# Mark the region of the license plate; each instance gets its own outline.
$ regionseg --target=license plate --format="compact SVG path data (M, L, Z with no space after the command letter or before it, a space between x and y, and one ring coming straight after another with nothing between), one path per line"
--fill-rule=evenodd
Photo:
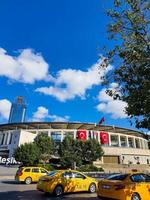
M102 189L110 189L112 187L109 185L102 185Z

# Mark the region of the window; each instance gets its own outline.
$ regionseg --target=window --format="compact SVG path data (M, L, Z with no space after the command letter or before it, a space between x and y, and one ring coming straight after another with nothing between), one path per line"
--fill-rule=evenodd
M114 175L114 174L109 176L105 179L110 180L122 180L120 181L127 179L125 178L129 175L127 174L116 174Z
M79 173L75 172L73 172L73 178L85 179L86 177L83 175Z
M72 177L72 172L66 172L62 174L62 177L67 178L72 178L73 176Z
M57 174L59 172L55 171L51 171L53 172L50 172L47 176L51 177Z
M49 172L45 171L47 170L41 169L41 173L46 173L47 174Z
M48 131L38 131L38 134L44 134L48 136Z
M131 176L131 180L134 182L150 182L150 176L145 174L136 174Z
M28 168L23 171L25 172L30 172L30 168Z
M129 137L128 140L129 146L130 148L134 148L134 143L133 138Z
M0 145L3 145L5 134L3 133L1 134L0 135Z
M55 142L61 142L61 132L51 132L51 137L54 141Z
M112 135L110 136L111 140L111 146L117 146L115 147L119 146L118 136L116 135Z
M140 148L139 138L138 140L136 137L135 142L136 148Z
M39 173L39 169L37 168L33 168L32 171L34 173Z
M127 145L126 137L122 136L120 136L121 147L126 147Z
M67 137L65 136L69 136L73 138L74 138L74 132L72 131L65 131L63 134L63 138Z
M10 135L9 144L11 144L13 135L11 132Z

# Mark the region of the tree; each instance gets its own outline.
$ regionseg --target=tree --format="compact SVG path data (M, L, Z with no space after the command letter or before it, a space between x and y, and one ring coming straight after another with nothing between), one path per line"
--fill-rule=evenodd
M40 133L42 134L38 134L34 140L34 144L36 144L39 150L39 159L44 161L44 163L51 158L51 156L53 153L54 145L52 139L44 133Z
M116 44L114 48L107 53L107 57L110 62L117 60L118 65L111 74L106 77L106 81L110 82L114 81L118 83L118 88L116 92L112 91L108 91L109 95L127 102L126 112L130 118L135 120L136 126L138 128L145 128L150 129L150 33L150 20L149 16L150 8L150 4L149 0L114 0L114 9L108 11L108 14L111 18L108 28L110 39L115 40Z
M67 168L72 168L74 163L79 167L83 164L92 164L92 162L98 159L100 159L103 154L103 151L99 142L94 139L92 140L82 141L84 140L75 140L71 137L70 136L66 136L62 143L61 142L60 147L59 154L61 159L62 167Z
M39 150L37 146L33 143L26 143L22 145L15 150L14 155L15 159L20 162L25 166L33 165L38 162L39 154Z
M82 157L83 163L86 163L91 164L98 159L100 159L104 153L102 149L100 144L99 143L96 139L90 139L92 140L88 140L86 141L82 152L83 152Z
M63 168L72 168L75 162L78 166L81 162L81 158L78 154L77 156L76 147L76 139L75 141L72 137L71 138L68 134L64 139L60 145L59 152L61 164Z

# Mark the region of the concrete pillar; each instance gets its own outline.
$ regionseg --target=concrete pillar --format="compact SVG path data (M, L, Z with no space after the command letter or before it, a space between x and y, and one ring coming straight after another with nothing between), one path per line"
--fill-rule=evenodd
M96 132L98 133L98 142L101 143L100 138L100 132Z
M133 145L134 147L132 148L136 148L135 137L133 139Z
M61 131L61 143L63 141L64 137L64 133L65 132Z
M126 144L128 148L129 146L128 135L127 137L126 135Z
M109 137L109 146L111 146L111 135L112 134L108 133Z
M121 144L120 135L118 135L118 139L119 147L121 147Z
M12 133L8 132L7 140L6 144L9 145L10 137L11 135L10 134Z
M74 130L73 138L76 140L77 130Z
M87 129L86 134L87 141L89 138L89 131Z

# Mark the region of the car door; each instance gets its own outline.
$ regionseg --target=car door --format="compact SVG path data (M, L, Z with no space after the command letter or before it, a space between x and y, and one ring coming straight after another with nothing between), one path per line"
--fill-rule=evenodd
M39 178L42 176L44 176L48 174L48 171L42 168L40 168L40 171Z
M68 192L73 192L74 188L74 186L72 180L72 172L70 171L64 171L61 175L60 179L60 183L63 187L65 193Z
M73 178L72 176L72 181L75 187L75 191L78 191L76 192L81 191L87 191L89 187L88 180L87 182L86 176L85 176L82 174L78 172L73 172L72 174Z
M32 181L34 182L38 182L39 178L41 174L39 168L32 168Z
M140 196L142 200L147 200L147 197L150 197L150 176L146 174L138 173L140 174L135 174L131 176L131 178L132 182L136 183L135 186L134 191L131 192L137 192Z

